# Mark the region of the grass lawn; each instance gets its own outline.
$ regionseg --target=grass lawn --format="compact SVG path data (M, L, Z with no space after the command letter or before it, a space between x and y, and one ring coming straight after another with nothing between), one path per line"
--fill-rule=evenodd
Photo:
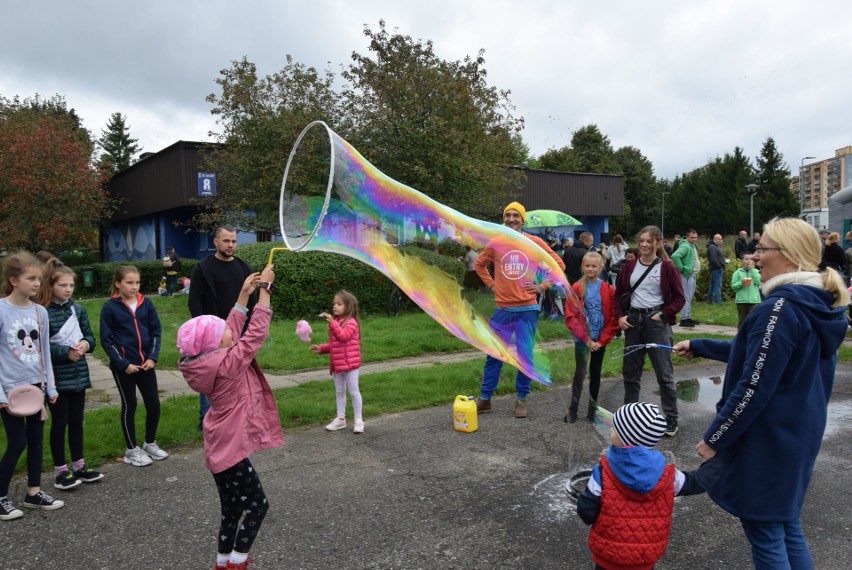
M478 395L484 359L478 358L467 362L408 369L401 373L394 372L366 374L361 377L360 387L364 398L364 413L367 420L377 415L439 405L448 406L448 425L451 404L457 394ZM365 363L433 352L451 352L470 349L467 345L458 340L421 311L392 318L376 316L363 319L362 346ZM335 414L334 387L329 379L275 391L283 427L291 429L324 424ZM263 370L274 373L327 366L327 357L314 356L294 334L295 321L282 320L272 322L271 339L257 357ZM202 441L197 428L197 396L179 396L163 400L157 443L171 452ZM93 466L113 461L122 453L124 445L119 426L119 407L114 406L86 411L86 458ZM177 360L175 341L177 328L189 317L185 297L152 297L162 320L164 331L163 349L158 368L175 368ZM737 318L734 303L728 301L721 307L697 303L693 307L693 318L704 323L735 326ZM549 356L555 385L569 385L574 371L574 350L551 350ZM623 339L616 339L607 349L603 372L604 377L620 377L622 361L608 356L623 346ZM538 328L543 340L568 337L567 329L561 320L543 321ZM497 395L514 392L514 368L504 366ZM84 301L97 336L99 315L103 300ZM493 299L486 295L477 295L472 300L478 311L487 316L493 309ZM325 321L313 322L315 342L324 342L327 337ZM49 470L52 460L47 443L51 419L45 428L44 465ZM698 336L675 326L675 341ZM140 405L137 414L137 430L141 436L144 423L144 406ZM842 362L852 362L852 348L842 347L839 354ZM0 449L5 449L5 431L0 429ZM550 388L533 383L534 390L546 390ZM99 347L95 355L105 360L105 355ZM24 468L24 456L18 464L19 470ZM675 356L675 366L685 363Z

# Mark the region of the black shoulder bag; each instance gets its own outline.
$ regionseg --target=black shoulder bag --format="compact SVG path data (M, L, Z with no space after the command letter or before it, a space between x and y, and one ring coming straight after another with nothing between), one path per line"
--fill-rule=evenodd
M661 260L658 256L647 269L643 273L634 285L631 287L629 291L621 295L619 300L623 315L625 315L629 312L631 304L632 295L635 290L642 282L657 263L661 261Z

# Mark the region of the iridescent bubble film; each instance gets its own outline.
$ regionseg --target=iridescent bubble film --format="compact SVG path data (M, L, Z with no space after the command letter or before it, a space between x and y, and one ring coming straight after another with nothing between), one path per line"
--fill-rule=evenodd
M480 252L487 244L497 253L494 271L501 271L516 287L547 280L561 287L566 299L566 310L582 310L561 269L550 255L533 241L508 227L468 217L383 174L323 123L318 121L308 126L298 138L290 155L281 189L280 224L285 243L292 251L321 251L337 253L360 260L386 275L414 302L456 337L490 355L516 367L538 382L550 384L550 366L543 352L536 350L531 358L519 356L515 346L524 340L501 339L489 325L489 315L481 315L462 297L462 288L453 277L415 256L402 253L398 246L413 243L436 244L448 238Z

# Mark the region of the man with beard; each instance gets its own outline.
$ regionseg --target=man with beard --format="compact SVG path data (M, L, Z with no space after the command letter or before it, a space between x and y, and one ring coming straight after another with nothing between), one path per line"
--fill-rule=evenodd
M216 253L207 257L197 264L193 270L188 304L190 313L193 318L202 315L214 315L226 320L238 298L245 279L253 273L252 268L244 261L234 255L237 245L237 235L234 227L222 226L216 230L213 242L216 248ZM200 393L200 406L199 427L211 405L206 395ZM255 300L253 295L249 301L249 311L253 307Z

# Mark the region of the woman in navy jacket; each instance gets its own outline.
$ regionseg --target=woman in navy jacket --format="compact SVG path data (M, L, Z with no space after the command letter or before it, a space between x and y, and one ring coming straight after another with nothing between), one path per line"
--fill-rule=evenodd
M768 222L756 251L765 299L745 320L733 341L698 339L678 343L674 349L680 355L712 358L728 363L721 399L717 405L717 413L696 450L704 460L720 454L725 466L718 482L707 491L712 500L740 520L751 546L755 568L814 568L801 526L800 513L826 426L828 400L832 391L838 350L848 328L844 310L850 298L839 275L831 269L818 273L823 248L816 230L800 219L786 218Z

